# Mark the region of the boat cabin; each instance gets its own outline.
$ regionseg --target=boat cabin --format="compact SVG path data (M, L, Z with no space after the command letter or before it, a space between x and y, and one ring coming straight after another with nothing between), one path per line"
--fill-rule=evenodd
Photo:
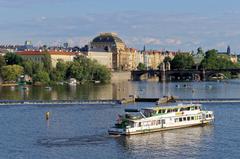
M192 111L197 110L201 110L201 105L195 104L197 105L184 105L170 106L166 106L146 108L140 109L142 110L136 109L125 109L126 114L125 115L126 118L131 119L139 119L144 117L144 118L153 116L158 115L160 115L175 112Z

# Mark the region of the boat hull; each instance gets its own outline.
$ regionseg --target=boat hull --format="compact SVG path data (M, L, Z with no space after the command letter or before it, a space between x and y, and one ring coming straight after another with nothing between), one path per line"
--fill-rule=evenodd
M200 123L188 124L177 126L173 126L160 128L148 129L144 129L130 132L125 129L112 128L108 130L109 135L125 135L125 136L141 134L156 132L170 130L184 128L198 126L203 126L209 124L210 124L214 121L212 120L208 120L204 121Z

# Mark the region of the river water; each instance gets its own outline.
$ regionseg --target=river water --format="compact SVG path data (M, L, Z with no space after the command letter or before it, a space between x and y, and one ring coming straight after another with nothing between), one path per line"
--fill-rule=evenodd
M43 106L32 105L20 106L0 106L0 158L7 159L84 159L106 158L108 159L159 158L240 158L240 104L233 104L229 103L219 104L203 104L206 109L214 111L216 120L213 125L201 127L195 127L126 137L112 137L107 135L107 129L114 124L117 114L122 113L126 107L137 107L137 108L154 105L151 103L137 103L139 104L121 105L93 105L89 106L85 105ZM168 83L164 84L155 82L125 82L117 84L80 86L75 88L71 88L66 86L53 87L51 91L45 89L33 87L26 92L19 88L14 88L2 87L0 90L1 99L94 99L113 98L117 99L125 97L131 94L136 94L143 97L159 97L163 95L174 95L183 98L204 98L208 97L215 98L236 98L240 96L240 81L236 80L224 82L206 82ZM45 112L51 112L50 120L45 121Z

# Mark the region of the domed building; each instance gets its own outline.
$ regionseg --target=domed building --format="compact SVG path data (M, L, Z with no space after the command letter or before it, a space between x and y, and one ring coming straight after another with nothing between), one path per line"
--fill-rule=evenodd
M115 52L121 50L125 50L125 46L126 47L124 42L118 37L116 33L101 33L101 34L93 39L91 43L91 47L94 49L110 49Z
M122 39L119 38L116 33L101 33L101 34L94 38L91 43L91 50L98 50L102 51L103 50L108 52L112 52L112 64L113 70L128 70L129 60L129 52L126 51L126 46Z

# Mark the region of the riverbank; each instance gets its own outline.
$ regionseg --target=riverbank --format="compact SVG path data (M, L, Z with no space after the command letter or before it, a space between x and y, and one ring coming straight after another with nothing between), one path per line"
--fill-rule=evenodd
M10 83L12 84L0 84L0 86L5 87L18 86L18 84L14 83Z

